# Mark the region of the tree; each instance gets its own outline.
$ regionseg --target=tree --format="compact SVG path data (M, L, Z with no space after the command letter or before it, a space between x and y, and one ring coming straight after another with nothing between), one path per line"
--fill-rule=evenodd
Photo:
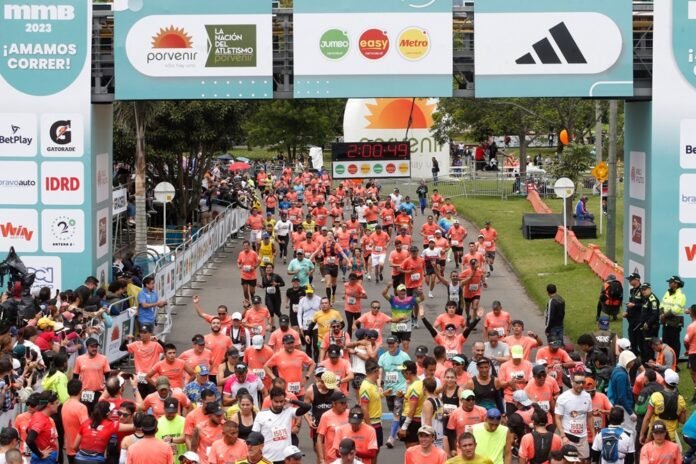
M128 133L134 136L135 146L134 158L135 176L136 233L135 240L135 253L145 252L147 248L147 222L146 199L146 131L162 103L149 101L134 101L132 102L117 102L115 109L115 122L124 133Z
M552 166L551 171L552 175L557 178L566 177L573 181L576 185L582 180L583 174L595 164L595 156L592 151L592 145L569 144L563 152L559 155L557 163ZM576 196L575 194L566 201L566 217L569 218L569 223L574 223L570 220L573 216L573 207ZM599 214L603 214L600 210Z
M308 145L324 146L338 134L342 132L341 125L343 112L345 105L345 100L274 100L276 101L260 102L257 111L253 113L243 127L247 135L247 143L251 146L269 146L287 152L290 161L295 161L298 152Z

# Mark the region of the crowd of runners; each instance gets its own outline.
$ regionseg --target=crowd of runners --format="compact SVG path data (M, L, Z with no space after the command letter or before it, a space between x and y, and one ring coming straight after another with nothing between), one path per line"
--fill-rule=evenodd
M72 463L183 464L330 463L484 464L581 462L674 464L691 463L696 436L696 419L686 417L686 401L678 389L677 359L656 335L649 340L654 359L638 359L641 348L609 331L609 316L601 315L597 327L571 344L564 338L565 302L554 285L549 283L544 333L525 331L525 323L495 300L487 311L479 304L482 293L494 284L497 232L489 221L479 230L467 230L459 220L455 206L431 185L419 184L415 198L382 190L376 181L333 183L327 174L284 170L277 177L263 172L244 182L258 191L258 201L251 207L242 248L235 260L242 280L230 283L230 300L222 303L194 295L195 311L211 326L208 334L192 334L191 347L179 347L153 339L154 314L165 304L155 292L153 278L145 278L138 299L139 332L120 347L134 358L134 372L112 372L96 338L86 339L86 352L78 357L70 380L66 377L67 355L51 356L42 393L33 393L23 400L27 410L0 434L0 459L17 464L23 460L35 464ZM435 295L447 297L445 305L431 321L424 308ZM691 323L685 343L687 354L696 356L696 325ZM649 307L651 300L640 284L629 302ZM306 456L299 446L303 429L308 429L312 450ZM432 343L411 343L415 329L432 335ZM377 287L382 298L368 299L367 286ZM482 341L470 342L475 330Z

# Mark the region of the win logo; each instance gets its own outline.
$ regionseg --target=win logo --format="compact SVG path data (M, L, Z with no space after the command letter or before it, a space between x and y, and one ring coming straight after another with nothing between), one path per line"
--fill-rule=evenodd
M552 38L568 64L586 64L587 62L584 56L564 22L562 22L549 29ZM542 64L562 64L561 60L548 37L546 37L531 46ZM516 63L520 65L531 65L538 64L534 56L529 52L517 59Z

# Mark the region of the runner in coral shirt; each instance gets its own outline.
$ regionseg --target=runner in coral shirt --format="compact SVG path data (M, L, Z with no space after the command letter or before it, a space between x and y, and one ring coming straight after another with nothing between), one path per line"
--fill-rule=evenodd
M364 464L372 464L373 460L377 455L378 449L378 443L375 429L370 425L363 422L364 418L362 411L358 412L360 406L356 406L349 412L349 423L338 428L335 433L331 450L331 458L334 459L338 457L338 450L340 442L345 438L350 438L355 442L356 456L363 461Z
M421 288L423 284L425 275L425 260L419 256L418 246L412 245L410 249L410 255L402 263L400 268L404 276L405 285L407 290L407 295L413 296L416 290Z
M383 279L383 272L386 259L387 251L390 241L390 237L388 233L383 231L381 226L379 224L375 226L375 232L370 235L370 239L372 247L371 263L375 273L375 281L378 282Z
M288 211L288 219L293 225L295 229L302 223L303 216L303 212L301 208L302 204L300 203L295 203Z
M486 278L477 261L473 260L469 262L469 267L463 270L460 274L460 285L462 286L465 305L465 311L467 319L472 318L472 311L475 315L478 311L482 289L487 287Z
M325 371L329 371L335 374L340 390L347 395L350 382L354 377L350 362L346 359L341 357L341 349L336 345L330 345L327 351L328 358L321 362L320 366L324 367Z
M484 321L484 334L487 338L488 331L496 331L501 339L507 336L510 332L512 322L510 314L502 309L502 306L499 301L494 301L492 305L492 312L486 314Z
M486 415L486 409L475 404L475 393L471 390L463 390L460 395L461 406L450 413L446 428L447 429L455 432L455 437L459 437L463 432L472 432L472 426L484 422ZM449 446L453 451L456 447Z
M255 296L252 301L252 307L245 312L243 316L243 321L244 327L248 328L252 335L260 335L265 336L266 331L271 329L272 318L267 308L262 305L262 301L260 296Z
M348 398L340 391L334 391L331 397L332 404L332 408L322 415L316 430L317 442L316 450L320 462L331 462L330 456L336 430L342 426L348 424L349 414L347 407Z
M262 379L267 390L270 390L271 386L271 379L266 376L265 369L266 364L274 354L274 351L263 343L263 337L259 335L252 337L252 346L244 351L243 360L248 367L250 372Z
M524 322L520 320L514 320L512 323L512 334L504 338L502 341L506 343L511 350L515 346L522 346L524 351L524 359L530 361L532 349L536 347L541 347L543 343L536 333L528 330L527 335L524 335Z
M287 391L296 394L298 398L302 399L304 395L306 381L311 378L316 364L307 354L294 348L294 338L290 335L283 336L283 350L276 353L268 360L264 367L267 377L272 380L278 376L283 378L287 383ZM307 375L303 374L305 367L307 370Z
M329 212L326 207L324 207L323 203L319 203L317 207L313 208L311 212L317 225L321 228L327 226Z
M512 359L501 364L498 373L496 380L496 387L499 389L504 389L504 402L512 404L512 398L514 391L524 389L527 385L532 376L532 364L528 361L522 358L522 350L518 347L513 347L511 350Z
M467 229L460 225L460 220L456 219L453 222L453 226L448 230L446 236L449 241L454 257L456 267L461 265L464 247L464 242L468 234Z
M358 327L370 330L375 330L379 334L376 343L378 347L382 345L384 327L389 323L396 323L401 322L404 318L393 319L389 316L381 311L381 306L379 301L373 300L370 305L370 311L359 317L355 322L354 328Z
M174 388L183 389L184 385L184 374L186 373L191 376L195 376L193 369L187 366L185 361L177 358L176 346L168 343L164 345L165 358L154 365L147 375L147 381L154 386L157 378L164 376L168 378L173 389Z
M428 216L427 222L422 225L420 232L420 234L423 238L423 242L424 248L428 246L429 241L435 239L435 230L441 230L438 225L434 221L433 216Z
M380 216L382 223L383 228L387 234L391 234L391 230L395 223L396 213L390 203L380 212Z
M222 438L213 442L207 454L209 464L225 464L234 463L247 457L248 448L244 440L239 438L239 423L232 421L226 421L223 426Z
M395 291L399 284L404 284L404 275L400 268L401 264L410 256L405 246L401 240L401 236L397 236L394 242L395 244L395 250L391 251L388 258L389 264L392 270L392 286Z
M413 225L413 218L404 210L400 210L395 219L395 225L398 230L406 230L409 234Z
M193 347L190 349L183 352L178 358L186 363L187 371L188 375L187 383L191 378L195 377L195 373L193 375L188 372L194 372L197 366L206 366L210 371L211 367L211 363L212 355L211 351L206 348L206 342L204 337L200 334L196 334L192 338Z
M73 371L73 374L78 375L83 385L83 392L82 399L86 402L96 402L99 397L99 392L104 391L105 377L111 370L107 358L103 355L98 353L99 347L98 339L91 338L86 341L87 349L87 353L77 357ZM93 399L86 399L85 393L92 392Z
M237 265L240 270L241 279L241 283L243 290L245 299L250 300L255 295L255 291L257 284L257 269L260 263L259 257L257 253L251 249L251 245L249 241L243 241L243 249L240 253L237 260Z
M361 303L362 299L367 298L367 294L363 286L358 279L358 276L354 273L349 273L349 282L344 284L345 291L343 296L344 300L344 309L346 317L346 324L348 333L352 335L354 321L360 317L361 313Z
M555 407L556 398L560 395L560 389L555 380L548 377L545 367L542 365L537 365L532 368L532 377L529 381L524 389L530 400L538 404L542 409L548 413L548 420L552 420Z
M485 221L485 227L479 231L484 238L485 253L487 262L489 267L489 271L492 272L496 254L496 242L498 237L497 232L494 228L491 227L491 221Z
M255 250L257 245L261 240L261 236L263 229L264 223L263 225L264 219L263 217L255 207L251 209L251 213L247 219L246 224L250 230L250 236L249 241Z

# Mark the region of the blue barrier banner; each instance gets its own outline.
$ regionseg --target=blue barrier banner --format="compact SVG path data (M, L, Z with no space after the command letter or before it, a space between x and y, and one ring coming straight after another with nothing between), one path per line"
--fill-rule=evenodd
M517 0L486 0L475 2L475 95L479 98L514 97L608 97L633 96L632 0L536 0L532 2L521 2Z

